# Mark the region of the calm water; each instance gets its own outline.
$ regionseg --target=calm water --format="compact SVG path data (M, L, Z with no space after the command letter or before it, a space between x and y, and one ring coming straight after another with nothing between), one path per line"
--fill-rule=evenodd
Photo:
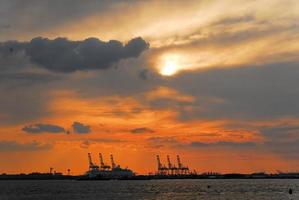
M142 199L146 200L155 199L169 199L173 200L180 199L184 200L193 199L214 199L220 200L225 199L229 200L234 199L238 200L245 199L251 200L256 199L278 200L291 199L299 199L299 180L161 180L139 181L53 181L0 181L0 200L54 200L58 199L69 200L80 200L85 199L89 200L120 199ZM288 191L289 187L293 189L293 194L289 196Z

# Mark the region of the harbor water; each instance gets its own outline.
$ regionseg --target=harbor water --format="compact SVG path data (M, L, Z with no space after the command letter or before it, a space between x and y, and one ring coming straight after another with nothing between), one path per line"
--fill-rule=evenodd
M152 200L156 199L167 200L190 200L194 199L231 200L241 200L245 199L252 200L256 199L261 200L270 200L299 199L299 179L244 179L218 180L199 179L195 180L151 180L95 181L56 180L38 180L0 181L0 200L69 200L103 200L107 199ZM289 189L292 189L292 194L289 194Z

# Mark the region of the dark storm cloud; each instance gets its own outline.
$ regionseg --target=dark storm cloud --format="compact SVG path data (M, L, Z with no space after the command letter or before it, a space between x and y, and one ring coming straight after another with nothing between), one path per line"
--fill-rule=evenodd
M138 134L149 133L154 133L155 131L149 128L145 127L139 127L141 128L136 128L131 130L130 132L134 134Z
M86 125L82 124L84 123L77 122L73 122L72 127L74 132L80 134L86 134L91 132L91 130L90 126Z
M0 152L8 152L25 151L33 151L48 150L52 148L52 145L48 144L42 144L38 142L34 141L30 143L19 143L15 141L0 141Z
M22 128L23 131L29 133L33 134L46 133L64 133L67 131L62 127L57 125L49 124L35 124L27 126L26 126Z
M145 50L149 48L149 44L140 37L134 38L124 45L120 42L116 40L111 40L107 42L102 41L96 38L89 38L82 41L71 41L66 38L57 38L53 40L45 38L37 37L27 43L9 42L0 43L0 58L5 60L8 57L17 53L17 52L24 51L26 56L28 56L31 62L36 64L51 71L62 72L66 73L79 70L100 69L106 69L113 66L116 63L122 59L137 57Z

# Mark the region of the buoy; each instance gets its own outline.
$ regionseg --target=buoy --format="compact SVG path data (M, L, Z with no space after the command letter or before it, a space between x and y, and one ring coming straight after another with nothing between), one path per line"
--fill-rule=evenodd
M293 191L290 187L289 192L290 196L293 192Z
M207 188L210 188L212 186L208 185Z

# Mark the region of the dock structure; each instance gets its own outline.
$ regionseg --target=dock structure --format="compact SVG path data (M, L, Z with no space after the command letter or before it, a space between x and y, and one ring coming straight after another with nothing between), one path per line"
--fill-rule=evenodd
M161 175L167 175L168 173L168 168L164 165L161 163L160 157L161 156L157 155L158 170L158 174Z
M189 170L188 166L184 166L181 162L180 157L181 156L177 155L178 170L179 175L180 174L184 174L185 175L190 173Z
M157 157L157 164L158 170L156 174L159 175L186 175L190 174L190 172L188 166L183 165L182 163L179 155L176 156L177 160L177 166L171 162L170 156L168 154L166 157L167 162L167 166L163 164L162 163L158 154Z
M93 163L92 158L90 153L88 153L89 166L89 170L92 171L100 169L99 168L99 166Z
M131 170L127 168L121 168L120 165L116 164L114 161L113 155L111 153L110 158L111 162L111 166L108 165L104 163L103 157L101 153L99 153L99 165L96 165L92 160L91 154L89 153L88 152L89 170L84 175L90 178L106 178L110 179L123 178L131 178L135 173Z
M107 165L104 163L102 153L99 153L100 167L101 170L110 170L111 167L108 165Z
M170 160L170 156L168 154L167 156L168 170L168 175L173 175L177 174L177 172L178 168L173 164L172 164Z

